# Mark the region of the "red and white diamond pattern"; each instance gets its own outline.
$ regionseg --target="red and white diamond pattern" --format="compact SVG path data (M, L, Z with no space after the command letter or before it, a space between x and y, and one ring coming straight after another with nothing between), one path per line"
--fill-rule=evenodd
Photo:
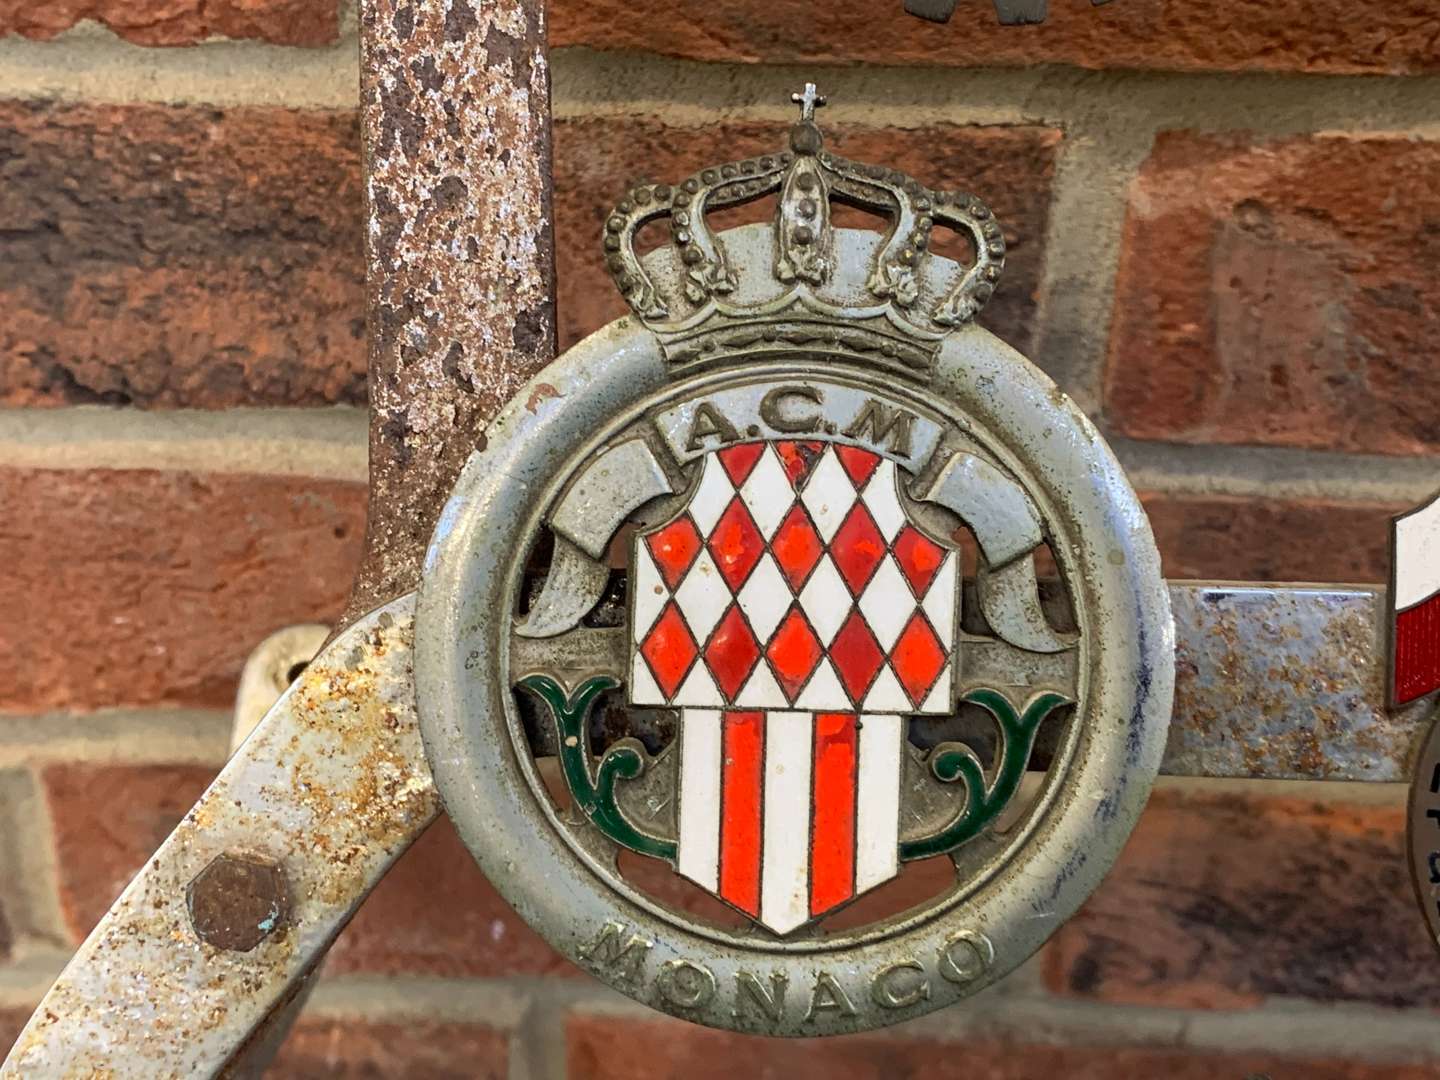
M820 442L780 441L739 444L706 456L698 489L682 515L637 539L632 567L634 604L631 700L637 704L707 708L894 713L949 713L959 555L929 539L907 521L898 498L896 465L867 450Z

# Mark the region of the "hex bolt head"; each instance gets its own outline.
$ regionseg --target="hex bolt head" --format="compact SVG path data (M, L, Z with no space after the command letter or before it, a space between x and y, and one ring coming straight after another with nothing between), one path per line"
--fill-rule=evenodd
M187 906L193 929L200 940L217 948L247 953L289 923L290 895L284 870L280 864L264 857L247 853L227 852L217 856L196 876L187 889Z

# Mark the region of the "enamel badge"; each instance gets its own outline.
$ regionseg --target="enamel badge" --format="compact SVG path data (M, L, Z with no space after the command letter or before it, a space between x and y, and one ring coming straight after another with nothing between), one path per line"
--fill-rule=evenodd
M1403 706L1440 689L1440 494L1426 503L1391 520L1391 577L1389 595L1391 655L1390 669L1391 705Z
M636 186L604 220L605 263L633 313L573 347L503 410L465 471L434 539L417 617L417 690L428 755L448 810L490 880L549 941L586 970L651 1006L710 1025L777 1035L833 1034L898 1022L968 995L1012 970L1078 907L1110 865L1146 798L1164 746L1173 686L1173 630L1153 539L1139 504L1100 435L1041 372L973 321L997 287L1006 251L1001 227L979 199L827 151L807 86L798 122L774 154L703 168L680 183ZM764 201L769 220L717 231L711 213ZM964 264L931 252L940 231L958 233L971 250ZM651 222L667 223L671 242L641 256L635 238ZM873 228L839 227L831 212L836 206L872 214Z

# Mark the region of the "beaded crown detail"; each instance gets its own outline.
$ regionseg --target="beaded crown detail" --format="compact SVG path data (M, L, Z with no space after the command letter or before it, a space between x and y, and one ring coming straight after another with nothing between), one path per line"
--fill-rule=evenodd
M846 160L827 151L813 114L826 100L810 85L791 97L802 109L782 152L706 168L677 185L640 184L606 218L603 241L608 269L635 314L659 335L669 362L679 364L837 352L912 373L928 371L947 331L972 319L990 298L1004 266L1005 244L1001 229L984 203L970 194L934 191L898 170ZM735 238L741 230L717 234L708 226L706 212L737 206L779 193L770 241L773 251L770 283L743 282L721 236ZM967 268L930 254L931 233L940 224L969 236L974 260ZM886 234L837 229L831 222L831 202L888 217L891 226ZM642 258L635 252L635 237L649 222L669 217L672 245Z

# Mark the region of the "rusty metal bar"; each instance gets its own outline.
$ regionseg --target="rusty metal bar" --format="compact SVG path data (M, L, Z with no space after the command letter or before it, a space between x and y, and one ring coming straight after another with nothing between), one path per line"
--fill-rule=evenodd
M1162 772L1198 776L1402 782L1409 779L1411 754L1430 714L1424 703L1393 711L1386 709L1385 589L1371 588L1173 583L1171 589L1177 641L1176 703Z
M283 1007L370 889L438 812L439 804L420 741L411 674L414 596L406 596L359 620L327 647L286 693L88 937L44 998L0 1070L0 1078L105 1076L117 1080L215 1076L277 1008Z
M424 551L440 509L489 418L532 375L553 358L555 347L549 79L544 0L364 0L361 6L362 116L367 209L367 312L370 407L370 502L365 553L344 621L416 588Z

